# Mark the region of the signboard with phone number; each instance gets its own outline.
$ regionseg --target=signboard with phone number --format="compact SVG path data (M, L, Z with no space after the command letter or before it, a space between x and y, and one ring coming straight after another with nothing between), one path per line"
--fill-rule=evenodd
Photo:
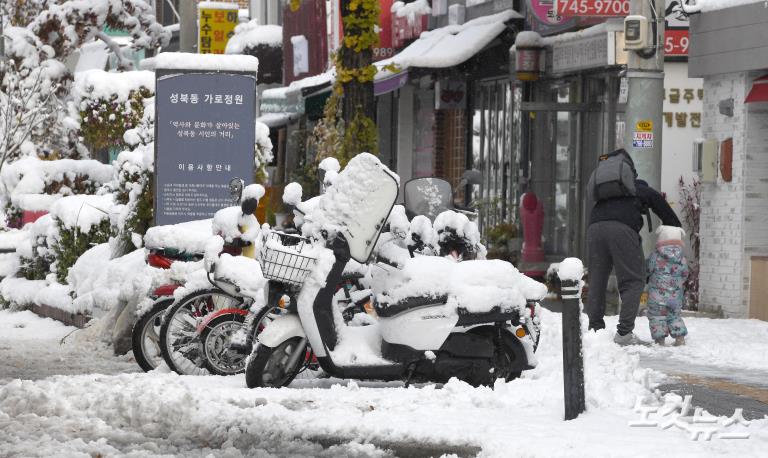
M689 35L689 30L686 28L668 28L665 31L665 44L664 51L666 56L687 56L690 42Z
M558 15L565 16L579 16L586 17L590 16L597 17L623 17L629 15L630 8L630 4L629 0L556 0L556 10Z

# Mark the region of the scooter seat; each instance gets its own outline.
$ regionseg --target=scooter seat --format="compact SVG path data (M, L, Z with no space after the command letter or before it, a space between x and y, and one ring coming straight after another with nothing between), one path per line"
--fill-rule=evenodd
M442 295L440 296L413 296L391 304L387 303L376 303L375 306L376 311L379 317L391 317L411 309L417 308L430 305L443 305L447 303L448 295Z

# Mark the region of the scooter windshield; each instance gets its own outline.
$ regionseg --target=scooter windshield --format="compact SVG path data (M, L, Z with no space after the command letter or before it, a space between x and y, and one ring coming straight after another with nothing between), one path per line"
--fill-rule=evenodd
M399 186L398 177L379 161L376 157L366 153L361 153L353 158L336 178L333 184L321 198L318 211L313 212L313 219L322 226L335 227L343 233L348 244L352 258L361 263L366 262L371 254L381 231L396 200Z
M407 182L404 187L404 205L411 218L416 215L422 215L427 216L433 222L438 215L444 211L452 208L452 187L450 183L443 179L431 177L413 179Z

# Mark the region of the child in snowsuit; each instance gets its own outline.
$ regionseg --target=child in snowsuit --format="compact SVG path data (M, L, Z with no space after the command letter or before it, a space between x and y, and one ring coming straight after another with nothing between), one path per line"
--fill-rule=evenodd
M667 226L660 226L656 232L658 236L655 251L647 258L647 274L649 278L647 315L652 337L657 344L664 345L665 338L668 334L675 339L675 346L684 345L687 329L680 315L684 297L684 291L683 286L688 276L689 271L686 259L683 254L683 243L682 239L685 233L682 228Z

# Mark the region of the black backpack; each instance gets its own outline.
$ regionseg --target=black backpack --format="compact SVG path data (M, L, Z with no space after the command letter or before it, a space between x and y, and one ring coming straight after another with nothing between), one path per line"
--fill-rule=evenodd
M628 153L622 148L611 153L600 156L596 169L593 172L588 183L588 192L590 192L594 201L598 201L616 198L636 196L636 192L635 183L636 175L633 162Z

